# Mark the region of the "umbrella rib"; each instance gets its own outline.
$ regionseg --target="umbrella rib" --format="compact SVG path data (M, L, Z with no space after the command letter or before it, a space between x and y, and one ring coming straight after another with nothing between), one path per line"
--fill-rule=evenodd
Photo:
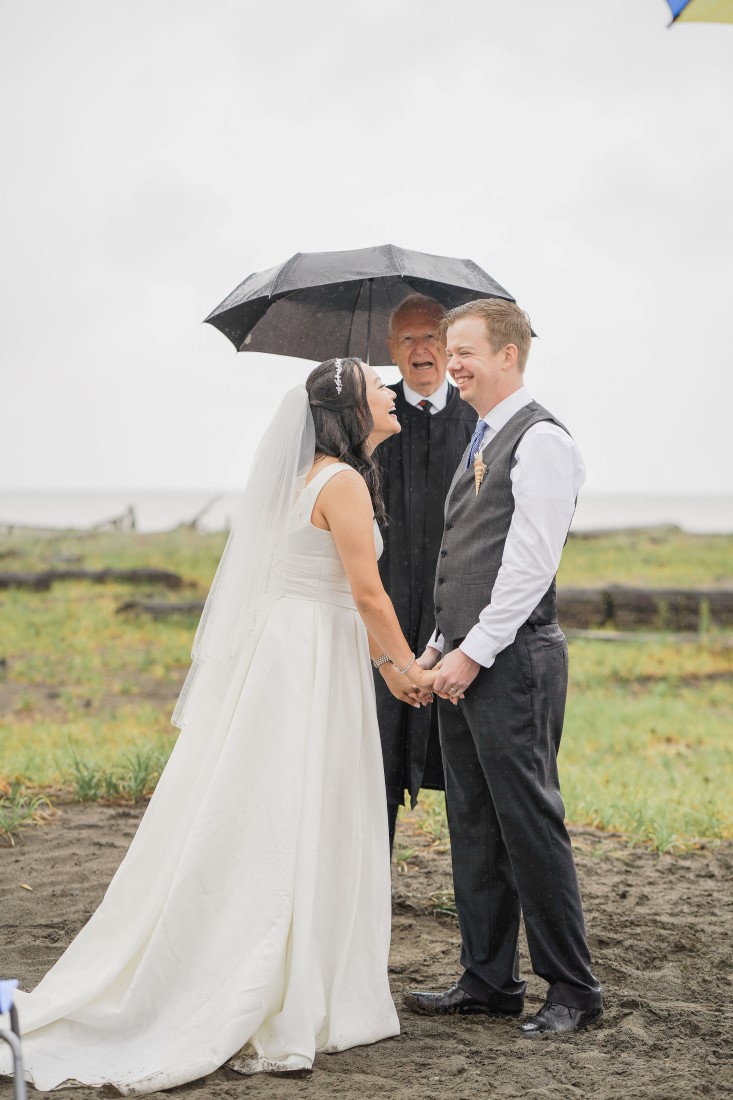
M296 253L283 263L274 279L269 296L271 298L275 297L277 293L277 285L282 281L284 277L301 257L302 253Z
M397 268L400 279L404 277L404 273L401 261L398 254L399 250L399 247L389 243L386 247L390 250L390 257Z
M350 318L345 350L346 355L348 356L349 348L357 309L359 300L363 286L363 279L357 283L358 289L354 300Z

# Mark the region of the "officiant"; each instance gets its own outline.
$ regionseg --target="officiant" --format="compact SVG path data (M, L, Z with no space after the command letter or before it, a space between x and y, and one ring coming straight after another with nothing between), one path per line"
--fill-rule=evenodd
M414 653L422 653L434 629L433 587L443 528L445 500L453 475L475 428L476 415L446 378L447 356L437 331L445 311L435 299L414 293L400 302L390 318L388 345L393 362L399 369L403 380L395 386L397 415L403 430L377 448L376 456L381 472L388 526L382 531L385 546L379 564L382 582L394 605L402 629ZM436 706L415 708L394 698L380 674L374 674L385 775L391 848L393 844L397 815L407 790L413 808L420 789L444 789Z

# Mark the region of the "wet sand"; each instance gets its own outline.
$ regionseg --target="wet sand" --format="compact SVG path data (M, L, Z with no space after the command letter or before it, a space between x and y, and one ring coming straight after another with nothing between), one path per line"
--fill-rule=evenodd
M399 1038L335 1055L318 1056L313 1073L243 1078L225 1067L208 1078L154 1096L189 1095L200 1100L248 1097L280 1100L373 1097L470 1100L483 1095L499 1099L566 1100L589 1097L599 1100L672 1100L733 1096L733 844L683 855L665 856L625 848L621 840L589 829L572 830L595 968L605 988L606 1012L597 1029L558 1040L529 1041L518 1038L515 1022L480 1017L436 1019L419 1018L401 1009L402 992L413 987L445 989L458 975L459 930L444 898L451 885L449 854L422 834L409 814L399 825L398 846L416 851L396 866L391 978L403 1030ZM20 978L22 988L32 988L93 912L134 833L142 808L96 804L65 805L46 827L25 829L14 848L0 848L0 896L2 907L1 975ZM79 1088L57 1093L29 1092L34 1097L66 1096L73 1100L115 1095L115 1090ZM533 1011L543 1000L543 984L530 975L527 1008ZM12 1083L2 1080L0 1099L12 1097Z

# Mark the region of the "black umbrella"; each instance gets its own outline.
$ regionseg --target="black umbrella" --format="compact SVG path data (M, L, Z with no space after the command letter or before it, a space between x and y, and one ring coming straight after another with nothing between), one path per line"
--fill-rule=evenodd
M356 356L367 362L387 363L391 361L386 341L389 315L405 296L417 292L433 297L447 309L478 298L497 297L512 301L514 297L471 260L436 256L387 245L357 250L315 253L297 253L284 263L263 272L251 274L205 319L228 337L239 351L266 352L320 361L333 356Z

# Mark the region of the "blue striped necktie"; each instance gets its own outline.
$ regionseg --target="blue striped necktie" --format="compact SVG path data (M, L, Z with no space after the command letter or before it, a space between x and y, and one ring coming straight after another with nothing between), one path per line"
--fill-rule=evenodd
M476 428L472 436L468 458L466 464L466 471L470 468L479 450L486 430L488 426L486 422L480 419L477 423Z

